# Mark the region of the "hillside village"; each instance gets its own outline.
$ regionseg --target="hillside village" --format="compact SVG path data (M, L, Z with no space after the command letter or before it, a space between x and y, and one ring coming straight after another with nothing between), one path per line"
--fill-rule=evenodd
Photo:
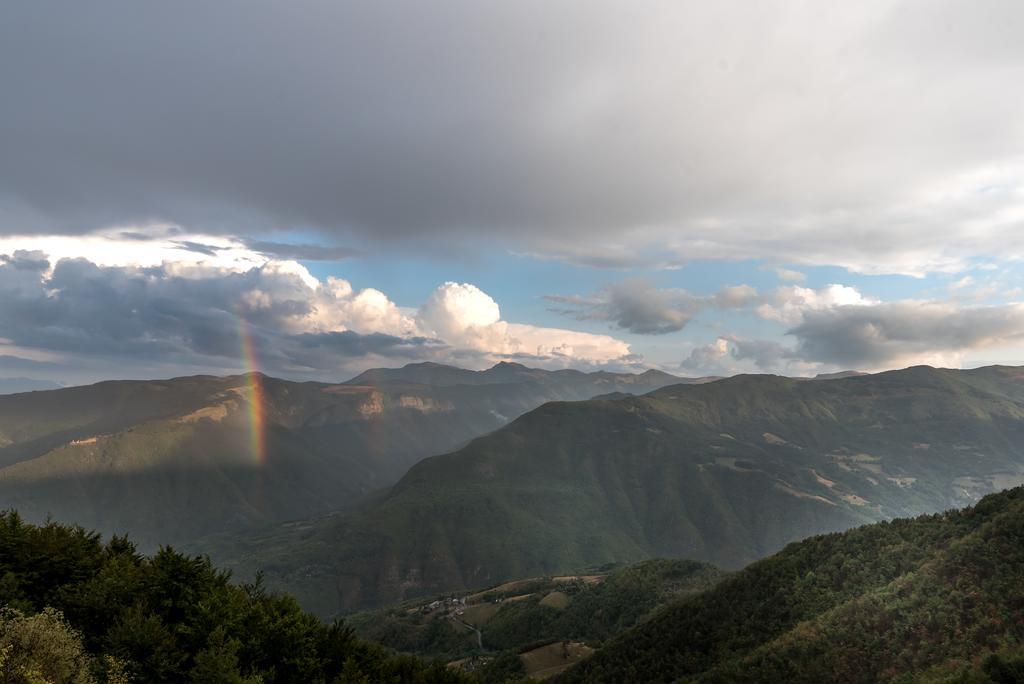
M443 621L453 634L464 639L471 652L467 656L448 660L449 667L465 672L476 672L493 664L503 649L488 643L486 627L503 607L530 601L545 609L563 610L572 602L572 597L585 587L599 585L607 579L608 573L539 577L508 582L480 591L459 595L454 593L402 606L404 614L414 620ZM585 642L565 639L544 639L515 653L528 677L547 680L594 652L595 648Z

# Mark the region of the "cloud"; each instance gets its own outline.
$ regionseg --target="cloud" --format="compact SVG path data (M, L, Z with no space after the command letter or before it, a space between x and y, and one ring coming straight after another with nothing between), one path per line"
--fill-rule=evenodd
M360 334L350 330L318 333L303 333L295 337L296 345L288 350L288 357L293 367L316 368L330 367L336 364L338 357L351 358L361 358L371 356L405 359L418 357L429 351L439 352L444 350L445 345L438 340L421 337L404 338L380 333Z
M626 343L608 336L511 323L501 320L498 305L485 293L470 284L445 283L437 289L417 312L400 308L381 291L371 288L356 290L348 281L332 277L320 282L297 262L270 260L250 268L212 266L200 261L164 262L158 265L100 265L82 258L52 261L40 252L20 250L0 257L0 356L23 363L42 364L63 378L154 375L162 368L174 373L237 370L240 366L242 333L250 336L264 370L294 376L335 377L375 364L417 360L454 361L478 367L512 356L555 367L636 363Z
M52 264L64 259L83 258L100 266L123 266L152 267L170 263L179 268L198 266L235 271L244 271L267 264L270 258L249 248L240 239L199 233L188 233L176 226L153 224L131 231L112 229L81 236L53 235L4 235L0 230L0 254L14 254L20 251L32 251L45 256Z
M355 292L348 281L329 276L325 283L314 288L312 298L315 303L312 314L306 322L307 328L319 331L328 331L349 329L364 333L380 332L401 337L411 337L419 335L419 329L413 317L406 314L382 292L371 287Z
M179 248L186 251L212 257L216 257L221 248L212 245L208 245L191 241L185 240L183 241L176 241L174 244Z
M798 286L789 286L778 288L768 295L765 302L756 308L756 312L762 318L790 324L798 323L809 311L830 309L836 307L854 305L871 305L879 301L863 295L854 288L839 284L831 284L819 289L815 289Z
M662 335L682 330L699 313L707 308L734 309L746 308L760 301L757 289L745 284L726 286L711 296L699 296L677 288L656 289L645 279L630 279L609 285L594 295L587 297L576 295L546 295L545 300L559 305L548 310L582 320L600 320L610 322L613 327L641 335Z
M528 325L508 323L500 319L500 308L491 297L471 284L447 282L436 289L419 310L417 320L422 329L462 348L503 357L554 363L556 365L570 365L574 362L591 365L612 363L628 364L637 360L626 343L610 336Z
M845 369L882 370L920 364L959 367L967 355L993 349L1007 349L1024 341L1024 303L1012 303L984 306L964 306L959 300L902 300L883 302L863 295L852 287L834 284L819 289L791 286L779 288L761 297L755 311L760 317L786 324L785 334L793 343L767 339L751 339L732 334L722 334L711 342L694 348L680 366L684 370L712 374L744 372L779 372L789 374L808 374Z
M722 309L743 308L747 307L760 300L757 290L751 286L744 284L740 285L723 287L719 292L714 295L714 304Z
M853 305L806 311L801 322L787 333L798 341L796 353L805 360L861 369L891 368L913 363L958 366L965 352L1019 343L1024 336L1024 304L959 308L947 302L900 301L869 306Z
M242 239L243 243L250 249L265 256L272 258L305 261L327 261L334 262L359 257L364 254L361 250L340 246L332 246L315 244L274 242L250 239Z
M1013 0L910 2L843 3L823 12L814 1L759 7L746 2L641 4L627 11L611 0L493 3L451 0L427 4L393 3L241 2L166 4L102 0L52 9L41 3L15 3L0 26L1 130L10 131L0 162L0 231L15 234L87 231L164 222L209 235L268 235L284 226L319 232L343 245L353 237L441 251L473 239L593 265L663 264L700 259L767 259L789 264L836 264L863 272L957 271L979 254L998 260L1024 257L1023 89L1005 87L1024 74L1023 5Z
M800 359L797 353L791 348L770 340L747 339L731 336L729 340L734 358L741 361L748 360L754 363L757 368L766 372L775 371L785 367L789 362Z
M45 361L39 361L9 354L0 353L0 371L6 373L20 371L27 371L52 370L60 368L59 364ZM4 347L0 347L0 352L5 351ZM15 350L20 352L24 350Z
M655 289L642 280L628 280L609 286L607 292L608 298L603 307L606 317L617 327L639 334L664 334L681 330L701 308L701 301L684 290L674 289Z
M608 320L614 327L642 335L661 335L681 330L706 305L704 300L681 289L656 289L646 280L632 279L612 284L591 297L550 295L544 299L562 306L551 309L556 312L582 320Z
M776 275L782 280L790 282L802 282L806 280L806 274L799 271L783 268L776 268L775 271Z
M616 368L636 367L642 364L642 357L631 352L628 344L611 336L527 325L500 322L497 326L502 332L504 343L500 348L504 349L503 355L528 361L542 362L561 367L610 365Z
M489 328L500 320L500 310L498 304L488 295L473 285L446 282L435 290L420 309L418 316L420 324L427 329L441 336L472 336Z
M961 290L970 287L975 284L975 280L971 275L966 275L949 284L949 290Z
M691 372L695 371L703 375L729 375L741 372L794 372L801 373L805 370L804 365L794 349L770 340L746 339L733 335L724 335L707 344L695 347L680 365L681 370Z
M11 266L18 271L41 272L49 269L49 262L45 253L37 250L15 250L11 255L0 254L0 264L6 264Z
M697 371L703 374L713 374L723 369L723 362L729 358L730 354L729 339L724 337L718 337L712 342L702 346L695 347L684 361L680 364L680 368L686 371Z

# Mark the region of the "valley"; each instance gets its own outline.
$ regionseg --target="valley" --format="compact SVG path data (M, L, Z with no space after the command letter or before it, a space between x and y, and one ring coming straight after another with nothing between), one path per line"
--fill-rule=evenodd
M917 367L873 375L809 381L770 376L741 376L702 385L672 385L644 395L611 400L549 403L452 453L429 458L416 465L387 493L349 513L291 523L231 538L209 537L196 547L246 578L259 571L270 585L289 590L314 613L330 616L432 594L471 589L521 577L574 573L583 568L662 557L688 558L735 570L803 538L891 518L928 513L970 504L985 494L1024 479L1024 385L1019 368L999 367L961 371Z

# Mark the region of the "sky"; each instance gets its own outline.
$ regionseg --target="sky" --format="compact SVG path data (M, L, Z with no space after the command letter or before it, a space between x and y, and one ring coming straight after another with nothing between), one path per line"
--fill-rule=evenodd
M1024 92L1024 4L1011 0L673 2L587 0L390 2L43 2L7 4L0 20L0 375L31 377L64 383L244 371L243 338L251 339L260 371L298 379L343 380L368 367L430 361L481 369L508 360L539 367L640 371L651 367L690 377L748 372L806 375L849 369L874 371L922 363L950 367L1024 363Z

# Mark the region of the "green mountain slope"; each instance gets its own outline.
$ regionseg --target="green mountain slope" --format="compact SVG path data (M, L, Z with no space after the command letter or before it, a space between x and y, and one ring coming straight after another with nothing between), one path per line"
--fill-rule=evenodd
M811 538L747 568L700 595L684 599L601 649L594 657L565 674L563 681L666 681L735 682L1017 681L1024 661L1024 489L1018 488L986 497L972 509L867 526L841 534Z
M914 515L972 503L982 495L1024 481L1024 384L1021 369L997 367L958 372L919 367L884 374L804 382L772 376L742 376L703 385L673 385L640 397L546 405L453 453L428 459L414 466L386 496L350 514L287 525L235 539L216 538L201 547L246 575L261 569L275 586L287 587L309 608L323 615L402 600L414 596L477 587L513 578L567 572L612 562L631 562L653 557L687 557L735 569L803 537L897 516Z
M48 515L110 533L131 533L147 550L159 543L180 543L215 531L232 531L344 509L396 481L412 464L427 456L456 448L472 438L491 431L524 412L552 399L582 399L610 391L648 391L680 379L667 376L542 371L506 363L480 373L426 363L400 369L372 371L345 384L297 383L260 376L191 377L160 381L123 381L0 397L0 506L16 507L30 520L42 520ZM264 449L253 450L251 414L257 409L264 417ZM251 384L255 377L263 391L254 395Z

